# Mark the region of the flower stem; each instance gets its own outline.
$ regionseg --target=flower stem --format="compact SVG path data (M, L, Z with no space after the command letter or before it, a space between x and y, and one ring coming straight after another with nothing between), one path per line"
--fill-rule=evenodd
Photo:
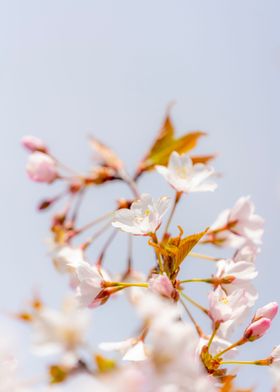
M243 337L242 338L225 349L217 354L214 358L216 359L220 357L227 352L234 348L242 345L246 343L248 340Z
M131 287L139 287L148 288L149 284L144 282L142 283L134 282L128 283L130 282L116 282L104 281L103 283L103 287L107 288L108 287L124 287L122 288Z
M155 247L155 251L159 267L161 272L164 272L163 264L162 261L161 256L158 250ZM154 243L157 244L159 243L158 240L156 233L150 233L150 236Z
M218 258L202 254L193 252L191 252L190 251L189 256L196 258L198 258L210 261L216 262L220 260L220 258Z
M211 284L213 283L213 279L211 278L205 278L207 279L201 278L202 279L198 278L193 278L195 279L191 279L181 280L179 281L180 285L182 283L189 283L202 282Z
M109 212L108 212L94 220L88 223L79 229L76 230L76 234L79 234L85 231L95 225L101 222L106 219L110 219L108 218L112 217L113 211Z
M220 326L220 322L216 322L214 328L212 332L212 334L208 342L208 350L209 350L215 336Z
M185 310L193 324L196 330L199 337L204 337L205 335L202 330L201 328L196 321L189 310L187 306L182 299L181 297L180 300L180 301Z
M91 237L87 240L81 245L82 250L86 250L92 242L105 232L107 230L111 227L111 222L110 222L108 223L107 223L98 231Z
M231 365L229 364L238 365L250 365L265 366L269 366L270 364L269 360L267 359L262 359L264 360L248 361L222 361L221 364L226 365Z
M176 207L181 198L182 194L182 192L176 192L174 201L172 209L167 222L165 228L163 236L167 233L171 222L176 209Z
M208 316L209 316L209 311L194 300L188 296L183 292L181 292L181 295L189 302L193 305L195 306Z
M112 243L114 239L118 232L117 230L114 230L110 235L106 241L103 247L97 260L96 265L100 268L103 263L103 261L105 254L109 247Z

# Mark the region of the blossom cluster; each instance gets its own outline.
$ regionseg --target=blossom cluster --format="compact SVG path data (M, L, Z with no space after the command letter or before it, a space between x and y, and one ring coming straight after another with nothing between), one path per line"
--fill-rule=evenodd
M120 158L110 149L93 137L90 143L96 154L95 166L86 174L79 173L61 163L50 151L43 141L31 136L24 137L22 143L29 154L26 170L31 180L48 184L60 182L63 189L61 193L40 203L39 210L44 210L65 199L65 207L53 215L51 223L50 255L55 269L69 279L69 293L60 310L50 309L36 296L29 307L16 313L16 318L30 326L33 339L32 350L35 355L56 355L57 361L49 366L45 383L26 387L25 381L17 380L15 362L3 351L0 355L4 358L0 366L1 382L0 390L4 392L40 390L52 392L79 390L103 392L193 392L236 391L235 379L239 372L231 365L270 366L275 382L275 391L280 391L280 346L271 349L266 358L242 360L242 347L258 340L268 331L278 310L278 304L274 301L255 309L258 294L253 282L257 275L256 259L261 249L264 221L255 211L255 207L250 197L240 197L233 206L219 214L216 221L207 225L198 233L185 235L183 225L179 226L177 234L172 232L176 208L186 195L198 192L212 192L216 190L217 175L210 163L214 155L197 156L191 153L204 132L192 132L178 138L168 114L155 141L133 175L129 174ZM86 338L91 326L90 319L96 308L125 293L139 320L139 330L126 339L115 342L102 342L96 347L91 347ZM79 227L78 218L85 193L89 188L121 180L131 191L131 199L119 198L113 210ZM109 259L104 267L106 253L119 231L127 233L129 239L127 267L116 275L110 271ZM138 179L154 169L170 186L174 195L173 199L164 195L158 198L139 191ZM150 250L149 270L144 273L139 271L133 260L131 249L132 236L145 236ZM185 274L183 266L186 262L191 264L196 258L214 265L212 276L197 278ZM216 257L193 251L196 246L216 249L231 248L232 256ZM91 260L87 250L106 232L110 231L96 260ZM192 296L191 285L208 285L208 296L202 304ZM194 310L204 316L203 326L193 315ZM82 234L89 233L89 237L85 240Z

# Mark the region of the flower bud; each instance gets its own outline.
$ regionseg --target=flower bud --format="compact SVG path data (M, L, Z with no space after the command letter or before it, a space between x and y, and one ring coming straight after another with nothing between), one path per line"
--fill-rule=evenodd
M267 318L262 317L256 321L252 322L247 328L244 333L244 338L245 338L250 341L253 341L258 339L263 336L270 327L271 324L271 320Z
M22 146L31 152L36 152L36 151L40 152L47 153L47 148L41 139L38 138L33 136L24 136L21 141Z
M27 172L32 181L39 182L52 183L58 176L57 170L55 162L52 158L45 154L41 152L33 152L29 157L26 167Z
M174 288L171 282L167 276L166 274L160 275L158 275L154 274L149 281L149 287L152 291L157 293L165 297L172 298L173 292L174 292Z
M271 322L276 315L278 311L278 305L276 302L272 302L262 307L257 310L254 317L252 321L255 321L261 318L267 318L271 320Z

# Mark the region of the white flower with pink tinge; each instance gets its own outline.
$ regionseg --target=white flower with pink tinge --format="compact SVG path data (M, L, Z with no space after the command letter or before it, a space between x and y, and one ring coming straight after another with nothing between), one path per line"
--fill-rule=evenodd
M174 151L170 156L167 168L164 166L156 166L156 169L167 181L177 192L184 192L186 193L197 192L214 191L218 186L214 183L209 182L209 178L212 177L214 173L214 169L205 165L201 163L193 164L192 159L186 154L181 155Z
M104 281L110 281L110 277L108 275L104 270L91 265L86 262L79 264L75 271L76 277L76 297L81 307L93 307L97 306L101 303L102 299L97 298L103 288L102 285Z
M249 196L239 198L232 209L227 209L222 212L209 230L209 235L214 235L216 240L219 240L222 244L238 248L247 243L257 247L260 245L264 230L264 220L259 216L255 214L255 207Z
M236 289L243 289L245 294L248 299L248 306L253 306L258 298L258 293L254 286L253 286L251 282L258 274L255 268L255 265L251 262L241 261L235 262L230 259L225 260L220 260L217 264L217 271L214 277L219 280L224 280L224 283L221 283L222 288L229 294L233 293Z
M33 152L29 157L27 162L26 169L27 173L32 181L38 182L51 183L58 178L57 167L55 161L51 157L44 153L40 152Z
M121 229L123 231L134 235L138 235L145 236L156 232L160 225L161 225L162 219L167 210L169 206L170 201L168 197L162 197L158 199L153 199L150 195L146 194L142 194L140 198L132 203L130 209L123 208L116 211L113 218L112 225L117 228Z
M218 286L216 289L210 292L208 297L209 301L209 312L210 316L214 322L220 322L221 324L219 329L218 334L226 338L232 333L235 327L244 321L248 314L250 309L249 301L244 289L238 289L227 295L221 286Z
M75 272L78 266L85 262L84 256L83 252L81 248L75 248L68 245L65 245L60 248L57 251L53 252L53 263L58 272L63 273L69 273L71 274Z
M149 282L149 287L152 291L161 295L168 298L172 298L172 296L175 290L172 284L172 283L165 273L161 275L159 274L153 274L151 278L149 279L148 284Z

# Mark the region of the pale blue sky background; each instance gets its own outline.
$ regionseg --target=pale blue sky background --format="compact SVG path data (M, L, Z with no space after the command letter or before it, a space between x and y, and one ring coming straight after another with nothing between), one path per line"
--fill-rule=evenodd
M258 211L267 221L263 250L258 260L259 276L256 283L260 293L259 306L271 300L280 300L279 277L280 160L279 155L280 36L279 21L280 6L278 1L236 0L164 1L92 0L2 1L0 3L0 56L1 204L1 272L0 307L4 310L17 310L30 295L32 288L39 287L45 299L53 306L61 299L67 283L54 272L47 256L43 240L47 235L49 215L35 213L35 206L39 199L54 192L45 186L30 184L24 172L26 155L19 146L19 140L23 134L34 134L45 140L66 163L86 170L90 155L85 136L91 132L112 146L123 157L132 171L150 143L160 124L167 104L174 99L177 103L172 112L179 134L196 128L209 132L209 137L201 142L200 152L219 152L215 167L225 175L219 181L219 188L215 193L192 196L182 202L176 223L182 224L189 232L203 228L211 223L219 211L232 205L240 195L252 195ZM126 326L129 320L124 311L118 316L119 305L112 303L106 308L99 309L91 333L96 341L127 337L133 329ZM95 215L99 209L107 210L112 198L127 194L122 187L116 186L114 194L108 189L93 191L83 210L83 221ZM267 336L244 350L239 356L245 359L267 356L274 344L280 343L280 317ZM267 369L246 369L242 371L243 386L258 385L258 391L270 390ZM162 180L154 175L140 182L141 190L155 194L172 193ZM37 359L23 353L28 374L42 371ZM17 329L25 341L22 347L27 348L27 329L3 318L1 322L13 330ZM138 239L134 252L138 266L148 254L139 252L146 242ZM120 240L111 255L114 264L118 263L116 256L123 253L124 236L119 236ZM206 274L203 263L199 262L195 274Z

